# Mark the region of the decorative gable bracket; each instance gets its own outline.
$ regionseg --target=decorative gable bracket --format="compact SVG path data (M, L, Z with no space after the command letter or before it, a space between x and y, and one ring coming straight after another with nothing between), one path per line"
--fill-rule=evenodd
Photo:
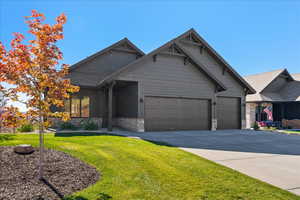
M156 62L157 60L157 55L155 55L157 54L153 55L153 62Z
M186 44L197 46L199 47L200 54L202 54L205 47L197 38L193 33L190 33L190 34L181 40L181 42L185 43Z

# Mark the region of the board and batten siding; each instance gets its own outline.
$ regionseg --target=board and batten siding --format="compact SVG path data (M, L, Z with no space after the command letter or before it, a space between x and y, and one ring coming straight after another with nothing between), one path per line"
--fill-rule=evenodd
M196 98L213 100L215 97L215 83L195 66L191 63L187 63L184 66L184 61L182 57L164 55L158 54L155 61L150 57L141 62L119 75L117 79L120 80L133 80L138 81L139 87L139 98L145 99L148 96L170 97L189 98ZM139 100L139 117L144 118L144 102Z
M227 70L226 69L225 65L222 63L205 48L202 49L202 52L200 52L199 46L197 46L185 43L186 42L181 42L180 44L191 54L192 54L197 61L205 66L208 71L212 73L215 77L225 85L227 89L224 91L217 93L217 96L224 97L237 97L241 98L241 127L244 128L246 127L245 120L246 115L245 112L245 92L239 80L235 77ZM218 102L216 102L217 104L216 109L218 109Z

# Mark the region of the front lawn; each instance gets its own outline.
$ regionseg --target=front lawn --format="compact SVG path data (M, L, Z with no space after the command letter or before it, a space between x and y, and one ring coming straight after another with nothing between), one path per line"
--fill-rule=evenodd
M160 145L137 139L122 137L105 135L60 137L55 137L54 134L47 134L45 137L47 147L66 152L96 167L101 174L100 180L95 184L67 199L86 200L161 200L260 200L289 200L300 199L299 197L290 193L254 179L237 172L176 148ZM38 135L0 135L0 145L15 145L23 143L38 145Z

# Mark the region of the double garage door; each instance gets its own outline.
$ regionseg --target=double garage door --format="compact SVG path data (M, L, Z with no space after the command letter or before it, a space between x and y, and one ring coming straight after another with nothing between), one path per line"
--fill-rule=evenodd
M210 107L211 109L210 101L205 99L174 98L156 97L145 97L145 127L146 131L153 131L176 130L206 130L210 129Z
M210 130L211 126L211 101L207 99L176 98L168 97L145 97L145 131L157 131L180 130ZM228 117L228 113L222 113L228 111L232 105L230 104L237 106L237 104L231 101L227 101L227 99L220 98L220 102L226 106L230 106L228 108L218 111L218 124L218 126L220 122L220 129L227 128L238 128L239 121L235 121L235 123L229 122ZM235 98L232 98L234 102L236 102ZM235 108L236 111L239 108ZM235 118L231 116L230 118Z

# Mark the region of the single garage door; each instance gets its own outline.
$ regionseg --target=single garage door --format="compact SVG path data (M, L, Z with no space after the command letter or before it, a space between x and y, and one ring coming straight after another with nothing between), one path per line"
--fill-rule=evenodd
M209 100L197 99L178 98L158 97L145 97L145 127L146 131L156 131L179 130L210 130L210 114L211 106Z
M218 97L217 100L217 128L220 129L240 129L241 125L241 105L240 101L241 102L240 98L226 97Z

